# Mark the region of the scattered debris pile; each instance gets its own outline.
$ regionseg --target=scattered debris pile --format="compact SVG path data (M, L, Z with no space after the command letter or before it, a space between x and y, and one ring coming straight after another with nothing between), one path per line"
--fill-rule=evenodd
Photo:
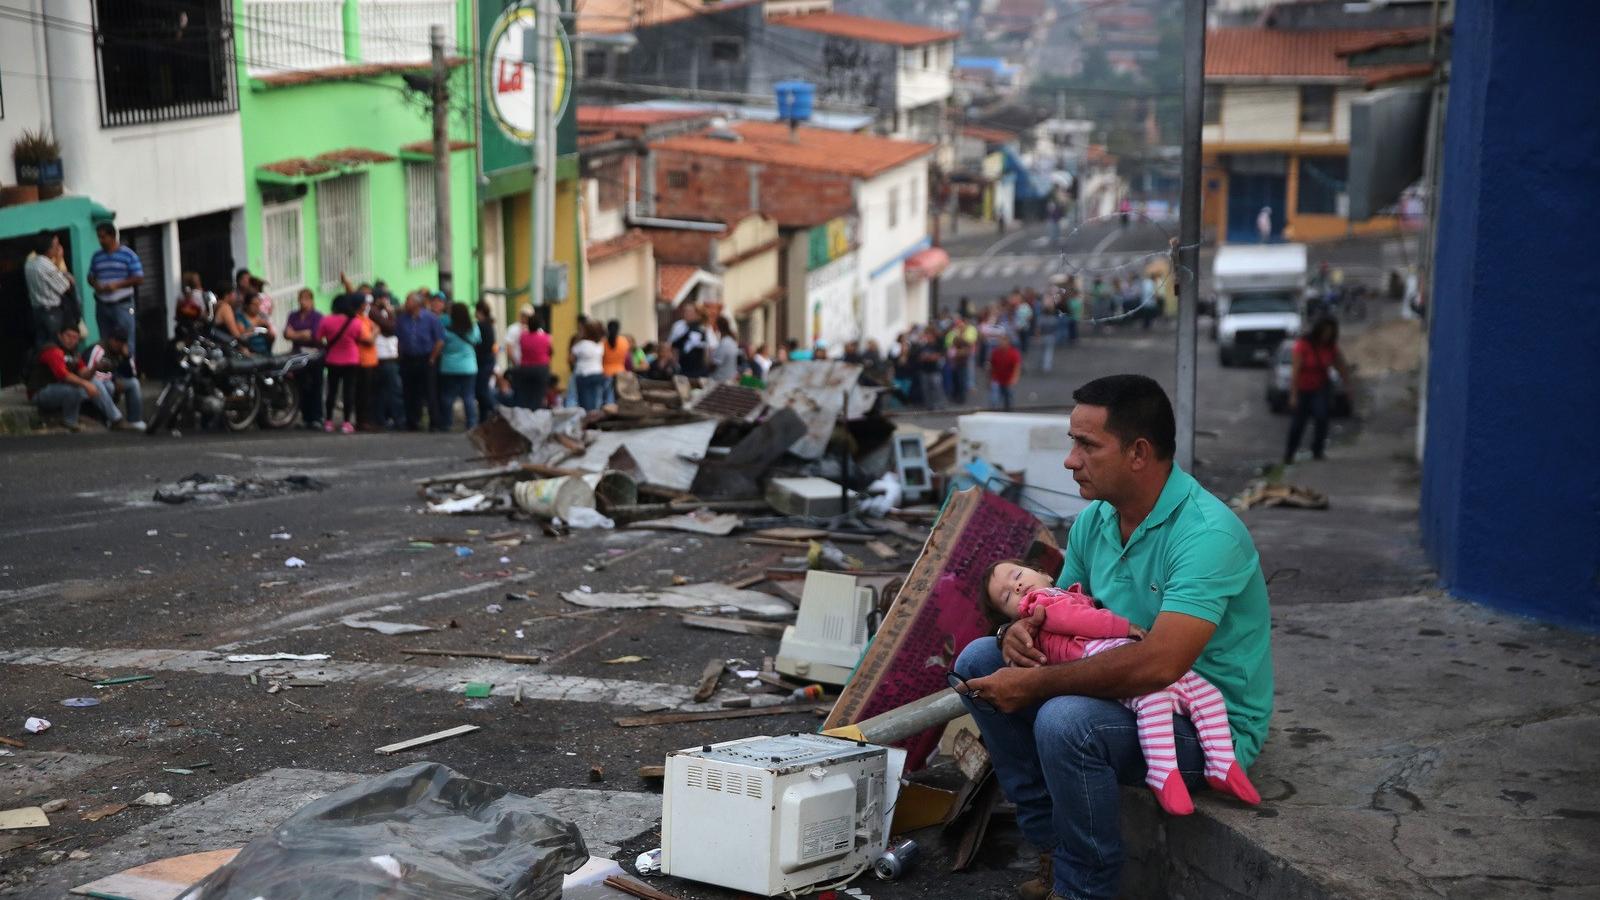
M243 478L222 474L194 473L174 482L158 487L153 497L157 501L170 504L193 502L219 503L275 496L299 492L325 490L328 484L305 475L296 474L278 478Z

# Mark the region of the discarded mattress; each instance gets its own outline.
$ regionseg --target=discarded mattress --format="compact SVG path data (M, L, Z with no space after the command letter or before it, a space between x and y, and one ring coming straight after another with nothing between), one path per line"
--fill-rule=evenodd
M368 780L306 805L267 835L252 841L232 860L181 896L180 900L252 900L263 896L279 900L335 900L362 897L475 900L559 900L564 876L581 868L589 857L576 825L556 817L544 803L462 775L438 763L420 763Z

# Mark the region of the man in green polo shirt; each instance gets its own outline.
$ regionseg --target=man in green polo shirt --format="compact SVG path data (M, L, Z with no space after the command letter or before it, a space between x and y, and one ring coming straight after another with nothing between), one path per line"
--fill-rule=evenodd
M1074 444L1065 462L1085 498L1093 501L1072 524L1060 586L1078 582L1106 607L1149 631L1141 641L1072 662L1049 666L1035 644L1044 609L966 647L956 663L966 703L981 729L1000 784L1017 809L1019 824L1028 839L1043 850L1040 879L1019 886L1023 900L1093 900L1117 897L1123 858L1118 784L1141 785L1145 768L1132 711L1118 701L1167 687L1191 668L1216 686L1226 700L1237 759L1246 768L1255 760L1267 732L1273 693L1268 596L1253 541L1233 512L1174 464L1175 424L1169 400L1157 382L1140 375L1116 375L1095 380L1075 391L1070 433ZM1202 753L1192 722L1175 718L1179 770L1192 791L1204 788Z

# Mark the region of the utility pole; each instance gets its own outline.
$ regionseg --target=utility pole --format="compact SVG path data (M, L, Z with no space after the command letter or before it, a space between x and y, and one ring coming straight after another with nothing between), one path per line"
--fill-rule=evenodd
M453 300L453 285L450 176L450 154L448 128L449 108L448 68L445 59L445 29L440 23L430 26L432 77L432 152L434 164L435 216L435 236L438 273L438 289Z
M553 0L536 0L534 30L524 34L523 59L533 80L533 135L531 143L533 186L530 196L530 237L529 302L537 307L545 303L545 269L553 251L554 149L555 139L551 87L553 68L551 49L555 36L553 26L556 7Z
M1183 83L1182 174L1179 245L1176 254L1179 289L1175 412L1176 422L1176 461L1181 468L1193 472L1195 457L1198 283L1201 200L1201 154L1206 23L1206 0L1185 0Z

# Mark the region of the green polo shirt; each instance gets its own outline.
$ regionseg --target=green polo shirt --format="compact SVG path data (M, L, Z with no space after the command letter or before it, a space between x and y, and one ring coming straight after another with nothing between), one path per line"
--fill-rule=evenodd
M1248 768L1265 740L1273 699L1269 600L1257 553L1246 527L1226 505L1204 489L1188 474L1175 466L1153 510L1123 544L1116 510L1102 500L1091 503L1076 519L1070 531L1065 566L1058 582L1063 587L1079 583L1105 607L1148 629L1161 611L1170 611L1202 619L1218 626L1192 669L1217 687L1227 703L1236 756Z

